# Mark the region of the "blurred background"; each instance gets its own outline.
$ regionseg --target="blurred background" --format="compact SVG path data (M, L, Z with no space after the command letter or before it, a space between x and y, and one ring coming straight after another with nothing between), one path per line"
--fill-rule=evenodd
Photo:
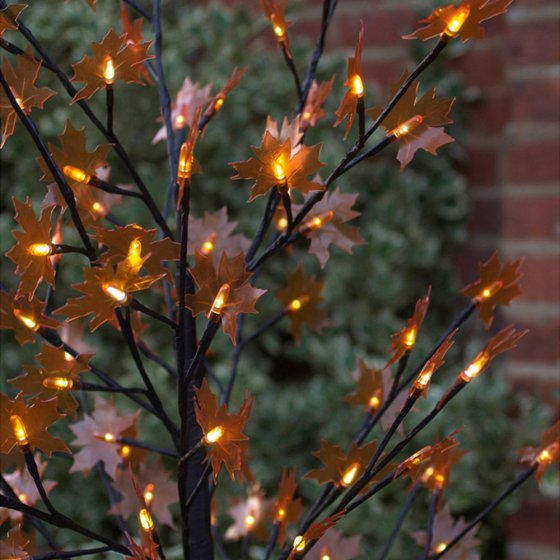
M469 452L455 470L446 495L454 514L473 516L516 476L518 448L536 443L557 412L559 371L559 243L560 227L558 177L559 6L555 1L517 0L506 14L485 25L488 37L484 41L452 44L422 78L421 89L436 86L440 95L457 96L449 132L457 141L441 149L438 158L421 152L401 174L394 148L359 166L337 183L344 192L359 193L357 208L363 215L355 222L367 242L348 255L335 248L324 271L304 245L269 263L256 285L272 290L284 286L286 274L300 263L325 282L325 306L333 325L320 336L307 332L300 346L294 345L283 322L244 354L232 403L235 410L247 386L258 397L250 425L252 467L264 488L273 495L283 465L297 467L299 476L318 465L310 454L323 438L345 447L362 416L339 400L353 388L351 375L357 356L380 367L385 361L392 333L399 330L428 286L432 285L432 305L411 361L418 360L465 304L456 291L477 277L477 263L498 248L502 257L525 256L523 296L502 313L493 329L512 321L531 330L519 346L451 404L445 416L424 432L415 449L464 426L459 439ZM249 158L251 145L259 145L268 114L277 121L292 114L296 101L293 83L257 2L163 2L164 64L172 99L186 77L218 91L236 65L250 69L203 136L198 154L205 173L193 180L194 215L226 207L242 232L251 237L266 203L260 199L247 206L248 183L232 182L229 162ZM317 76L321 81L337 73L334 90L326 104L327 118L307 134L307 144L323 143L322 158L330 170L353 142L353 135L343 143L341 129L333 129L334 113L343 93L347 56L353 52L361 19L365 27L363 55L368 107L384 100L388 86L425 54L431 45L401 40L436 4L430 1L340 0ZM480 530L484 560L522 560L558 558L558 472L550 472L538 490L533 482L492 515ZM29 2L22 19L66 72L113 26L120 32L117 0L98 0L95 15L84 0ZM165 143L150 144L159 127L159 103L155 87L117 84L115 129L157 201L162 205L168 177ZM13 213L10 198L30 196L37 208L45 193L33 145L20 125L2 151L0 242L3 253L12 245ZM48 478L62 480L52 496L70 515L111 532L110 522L103 521L107 505L97 474L66 476L70 464L54 460L48 465ZM404 484L383 494L340 525L346 534L363 533L363 558L374 558L397 513L406 488ZM55 143L67 120L86 129L89 149L104 141L45 70L38 81L60 93L33 117L45 139ZM319 29L321 1L288 2L289 35L296 65L302 75ZM488 335L474 318L465 327L439 379L408 425L435 403L464 362L476 354ZM84 338L97 352L96 361L126 383L134 383L137 374L109 327ZM18 348L10 334L2 333L2 388L11 395L15 392L5 381L19 374L23 363L31 363L39 347ZM390 558L412 558L419 553L411 534L425 527L426 508L419 500ZM68 285L80 279L80 261L65 259L60 271L57 307L72 293ZM209 359L222 380L229 374L230 343L221 336ZM112 208L118 220L152 226L149 217L135 201ZM147 343L172 361L172 348L164 330L155 325L143 335ZM260 314L247 320L249 333L278 307L270 294L261 300ZM222 527L227 526L228 495L242 491L221 477L220 505ZM165 398L174 395L174 386L163 370L148 364ZM166 437L151 419L143 417L141 433L153 443ZM110 155L113 182L130 182L116 157ZM3 259L1 283L15 288L12 263ZM90 102L97 114L105 115L104 96L100 91ZM301 492L308 500L319 491L313 482L303 482ZM164 528L162 539L178 544L178 536ZM14 31L7 39L26 47ZM57 428L65 437L73 437L65 427ZM149 25L144 23L145 37L151 38ZM180 558L178 546L168 557Z

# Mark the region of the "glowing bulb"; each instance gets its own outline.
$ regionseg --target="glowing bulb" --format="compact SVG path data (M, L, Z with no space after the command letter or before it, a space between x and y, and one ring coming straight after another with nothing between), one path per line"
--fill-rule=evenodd
M433 467L430 467L426 468L422 476L422 481L425 482L431 478L435 471Z
M33 243L28 247L28 251L32 256L43 257L50 255L52 253L53 249L51 245L46 243Z
M345 471L341 479L340 484L344 487L349 486L355 479L360 467L360 463L356 462L350 465Z
M215 242L217 237L217 236L216 232L212 232L212 233L207 240L203 243L201 247L201 251L204 255L208 255L209 254L213 251Z
M124 303L128 297L127 293L122 290L113 284L106 283L102 285L103 291L110 297L116 301L120 303Z
M417 330L415 327L411 327L406 333L404 339L404 345L409 349L411 349L414 345L416 340L417 334Z
M154 488L155 488L153 483L148 483L150 484L147 484L144 490L143 496L147 507L149 507L154 497Z
M283 26L279 23L276 20L276 16L273 14L271 18L271 22L273 26L273 30L276 36L279 40L283 40L285 36L285 30Z
M68 352L66 350L64 353L64 357L65 361L70 362L74 360L74 356Z
M203 442L210 444L217 442L224 434L224 428L221 426L217 426L209 431L203 438Z
M127 445L123 445L119 450L119 453L122 458L127 459L131 454L131 447Z
M286 515L286 510L283 508L279 508L277 512L277 517L280 519L284 519L284 518Z
M447 36L453 37L461 29L469 15L470 11L470 7L466 5L455 10L453 14L447 23L447 26L444 32Z
M115 75L115 70L112 58L109 55L105 60L104 71L103 73L106 84L109 85L113 84Z
M130 244L128 250L127 260L129 265L137 271L142 267L143 261L142 256L141 258L142 246L140 239L134 239Z
M18 105L21 110L25 110L24 103L23 105L23 101L20 96L14 95L15 100L17 105ZM13 94L13 91L12 92Z
M423 121L423 117L420 115L415 115L389 132L388 136L394 135L396 139L398 139L409 134L421 125Z
M184 115L180 114L176 117L175 122L177 128L182 128L185 126L186 122Z
M357 74L353 77L352 82L352 92L358 97L362 97L364 94L364 88L362 79L360 75Z
M543 464L550 464L553 462L560 451L560 444L557 442L555 442L550 445L541 451L535 460L538 463Z
M303 536L299 535L297 536L296 536L293 542L293 549L298 552L302 552L305 548L307 543L306 542Z
M190 147L188 142L184 142L181 147L180 151L179 162L177 172L177 183L190 179L192 171L192 167L194 159L191 153Z
M310 120L310 119L312 115L310 111L304 111L302 115L303 119L306 121Z
M480 302L485 301L489 299L493 296L503 287L503 283L501 280L497 280L482 290L479 294L475 299Z
M436 485L440 488L442 488L444 484L446 479L444 475L439 473L435 475L434 479L436 483Z
M322 548L320 554L320 560L332 560L331 552L329 548L330 547L325 546L323 547Z
M380 404L380 400L378 396L372 396L369 401L367 406L375 410L376 409L378 408Z
M285 217L281 217L277 220L276 225L278 231L285 231L288 225L288 219Z
M48 377L42 380L42 384L45 388L57 390L70 390L74 387L74 382L72 379L64 377Z
M138 514L140 524L143 530L147 532L151 532L154 528L154 524L152 518L150 514L146 508L142 508Z
M105 208L102 204L98 202L94 202L92 205L92 209L95 213L100 214L105 214L106 212Z
M334 211L327 211L316 216L305 222L302 228L302 232L305 233L308 231L316 230L322 227L332 219L334 215Z
M420 390L425 389L431 380L435 369L435 365L429 361L415 380L413 385L413 389Z
M249 514L245 517L245 525L249 528L253 527L255 525L256 521L256 520L254 516L255 515Z
M218 317L222 314L223 309L226 305L229 296L230 290L230 286L227 282L220 287L220 288L215 298L210 311L210 316Z
M30 317L22 313L19 309L15 309L13 313L15 317L29 329L35 332L38 330L40 325L35 321L33 317Z
M284 184L286 181L286 177L285 170L282 164L276 161L273 165L273 172L274 176L276 179L280 184Z
M20 492L17 496L20 502L25 503L23 504L28 504L29 500L29 497L24 492Z
M463 381L467 383L479 375L489 362L490 358L489 354L484 351L479 353L466 369L461 372L460 377Z
M222 107L225 101L224 97L222 96L218 96L213 105L214 111L219 111Z
M304 295L292 300L289 304L288 307L289 311L294 312L296 312L300 310L303 306L309 302L310 298L308 295Z
M443 542L437 545L435 549L437 553L441 553L442 552L447 548L447 544Z
M13 432L19 446L23 447L29 445L28 435L24 424L20 416L14 414L10 416L10 420L12 425Z
M63 167L63 171L64 175L77 182L81 182L88 183L91 181L91 176L85 171L79 168L68 165Z

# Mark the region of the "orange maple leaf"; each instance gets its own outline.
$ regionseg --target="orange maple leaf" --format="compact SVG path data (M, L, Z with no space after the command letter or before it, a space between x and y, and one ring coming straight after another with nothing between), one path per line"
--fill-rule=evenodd
M344 510L332 515L323 520L314 523L305 531L303 535L298 535L294 540L293 547L287 560L292 560L297 557L306 550L308 544L312 541L319 539L341 519L345 515L346 511Z
M225 535L225 540L238 540L250 534L252 538L262 541L266 541L268 537L269 533L268 529L265 524L271 504L271 500L265 499L265 494L263 489L257 484L250 488L247 497L234 499L228 513L234 522L227 529Z
M154 275L171 274L162 262L179 260L180 244L173 241L169 238L156 239L157 229L146 230L136 224L129 224L123 227L118 226L110 230L99 227L94 228L96 240L105 246L108 250L99 257L102 262L110 262L114 264L127 258L131 249L131 243L135 244L132 249L145 256L144 267L149 274Z
M23 55L17 56L17 63L15 69L6 57L3 62L2 69L3 73L13 95L22 110L28 115L33 108L42 109L46 101L57 93L47 87L36 87L35 83L41 67L41 62L34 59L32 47L30 45ZM0 144L1 149L4 145L7 138L13 134L17 121L17 114L3 89L0 92L0 121L2 125L2 134Z
M121 415L112 402L96 395L93 412L89 415L85 414L83 419L70 425L70 428L76 437L71 443L76 446L81 446L80 450L74 454L74 463L69 472L83 471L87 473L101 460L104 464L105 470L111 477L115 479L120 465L123 461L119 446L114 443L112 437L124 436L126 431L135 425L139 412Z
M352 376L356 378L356 387L354 392L342 398L343 401L353 406L358 406L366 408L364 409L374 411L383 405L385 399L385 395L382 375L381 370L374 368L369 368L361 358L358 358L356 371L355 369Z
M310 560L324 560L328 559L345 560L352 560L360 556L361 535L356 535L351 537L347 537L339 531L333 528L320 538L312 550L305 556Z
M23 560L31 558L30 554L25 550L31 541L22 531L21 524L18 524L7 531L5 539L0 540L0 558L4 559L17 560L21 559Z
M288 469L284 467L279 485L277 498L271 511L272 511L274 522L278 524L278 541L280 545L284 544L287 534L287 526L298 521L304 511L304 507L300 498L294 498L297 487L295 469Z
M26 373L8 381L20 390L20 394L25 397L34 396L41 400L57 399L59 408L63 412L75 417L78 405L70 390L61 390L46 387L43 383L44 379L62 377L77 385L79 381L79 373L88 370L88 362L94 354L86 354L80 355L75 358L65 351L63 347L58 348L42 343L41 352L36 356L41 366L24 365Z
M251 241L241 234L232 234L237 225L237 222L228 220L227 208L225 206L213 213L205 212L203 218L197 218L190 214L189 217L189 235L187 251L187 255L194 255L196 250L203 254L212 256L215 265L218 265L222 253L232 256L248 250Z
M241 79L248 69L248 67L238 70L236 66L229 78L222 88L212 99L204 114L207 117L212 117L216 112L220 110L224 103L227 96L239 83Z
M260 147L251 146L257 157L242 161L229 163L238 173L231 179L255 179L249 201L265 194L275 187L288 192L294 189L304 193L315 191L321 191L325 189L322 183L306 178L315 173L324 165L319 159L321 145L308 147L301 144L294 146L289 138L282 142L267 130L264 134L262 143Z
M60 322L50 317L45 316L43 312L45 303L34 297L30 300L26 297L17 297L11 292L6 292L0 289L0 329L9 329L15 331L15 336L19 344L24 344L35 341L33 334L44 328L58 329L60 326Z
M497 305L509 305L512 300L522 294L519 286L519 282L522 275L519 269L524 259L508 260L501 264L496 251L487 261L479 264L479 279L463 288L460 292L466 297L470 297L477 306L479 311L479 316L488 329L492 324L494 311Z
M305 131L310 126L316 126L319 120L323 119L326 114L323 108L323 106L332 89L336 75L333 75L330 80L318 84L314 79L308 93L305 105L301 113L301 118L300 125L301 129Z
M17 21L21 13L28 6L24 4L12 4L0 10L0 37L3 37L5 31L10 30L18 30L18 25Z
M121 0L120 3L120 18L122 30L126 35L125 42L133 49L135 57L142 57L144 46L144 38L142 30L143 18L138 18L131 22L125 3ZM152 80L148 70L144 64L137 64L132 67L138 74L138 78L152 84Z
M177 181L179 188L177 198L177 209L181 208L181 203L185 187L188 181L190 181L192 175L196 173L202 173L202 168L199 163L194 157L194 150L198 139L201 133L199 126L201 115L202 107L199 107L196 111L191 125L187 139L181 146L177 171Z
M451 4L437 8L427 17L418 22L425 25L408 35L403 36L404 39L419 39L426 40L438 36L450 38L457 36L464 42L471 38L476 39L484 39L485 33L481 23L506 12L513 0L461 0L457 6Z
M228 335L235 346L236 342L236 326L237 316L241 313L257 313L255 306L256 302L267 290L255 288L250 283L252 273L246 271L245 258L242 252L231 259L223 252L217 270L211 256L205 255L195 250L195 266L190 270L198 291L193 294L187 294L185 300L186 305L192 312L195 317L202 313L210 317L214 302L221 288L227 284L229 288L229 294L221 309L222 326L224 333Z
M336 127L346 118L348 119L346 125L344 140L348 135L350 130L357 110L357 106L359 99L363 98L363 90L361 60L363 44L363 35L364 31L363 22L361 22L358 41L355 50L354 56L347 59L347 78L344 85L348 88L339 106L335 112L337 119L333 126Z
M391 338L392 342L390 353L393 354L385 366L388 367L402 358L406 353L410 352L414 345L419 331L427 312L430 302L430 298L431 288L429 288L428 293L417 301L413 315L408 321L407 326L397 333L393 334Z
M138 272L147 257L142 257L138 265L131 267L127 261L123 261L115 267L109 263L99 267L84 268L84 282L71 285L74 289L86 295L69 299L65 305L54 313L66 315L71 321L90 314L94 315L90 323L90 332L94 331L104 323L110 321L113 317L114 310L119 307L128 305L132 299L130 293L148 289L153 283L162 278L164 274L157 275L139 276Z
M249 438L242 432L248 420L254 401L247 392L238 414L229 414L227 405L223 404L218 407L217 398L211 390L205 378L200 387L195 389L195 411L196 419L201 428L204 435L203 441L207 446L206 460L210 461L214 476L216 481L220 470L223 463L233 481L236 473L240 479L246 474L248 467L245 463L246 446Z
M61 452L70 453L70 450L62 439L51 435L48 431L48 427L64 416L58 413L56 400L44 401L35 401L27 405L21 395L14 400L10 400L5 394L0 393L1 406L0 411L0 454L8 455L16 446L22 453L38 449L50 457L53 452Z
M315 276L307 278L301 264L296 270L289 272L287 276L288 284L286 288L275 291L275 296L287 312L290 323L289 331L298 344L301 340L304 324L314 331L319 332L330 323L325 311L319 308L324 299L321 295L325 283L317 280Z
M532 447L527 447L519 450L521 463L528 463L532 465L538 465L535 474L538 483L539 485L544 474L553 463L560 463L560 421L558 421L541 435L540 446L536 448Z
M71 102L89 98L97 91L106 87L107 83L104 74L107 61L111 59L114 69L114 79L118 79L126 83L138 83L143 84L140 73L136 67L154 56L146 54L152 41L139 44L127 43L127 33L120 36L111 28L100 43L92 42L92 48L93 56L85 55L80 62L73 64L74 75L70 80L76 82L82 82L86 84L76 93Z
M453 518L449 509L449 505L448 504L435 514L432 531L432 539L430 549L430 557L435 556L444 550L449 542L467 527L467 522L462 518ZM477 560L479 556L478 552L471 550L479 545L479 541L475 536L476 530L474 531L469 531L449 553L448 558L458 560ZM418 546L425 546L427 536L425 531L419 531L412 534Z
M289 45L288 37L286 33L286 30L289 25L286 20L285 12L286 8L287 0L260 0L265 17L270 21L275 35L277 39L278 44L284 44L285 48L288 49Z
M436 98L435 87L428 90L422 97L418 97L419 82L415 80L406 92L399 100L392 111L385 118L382 123L388 134L393 134L399 142L399 147L397 158L401 164L401 171L409 164L418 149L422 149L436 155L439 147L454 141L455 140L444 132L443 126L453 122L448 116L455 98ZM390 87L390 97L394 96L408 77L409 73L405 70L400 79ZM367 110L367 115L376 120L383 111L383 107L375 107Z
M311 241L309 252L317 257L323 269L329 258L329 248L331 244L336 246L351 255L354 246L362 245L366 243L360 234L358 228L347 223L362 215L353 208L358 195L350 193L341 193L338 186L334 191L327 193L313 208L309 215L308 221L312 222L314 218L329 215L330 219L316 228L308 228L305 234Z
M51 224L54 205L43 209L38 220L33 210L30 199L27 197L25 202L21 202L14 198L12 199L16 212L14 220L22 227L24 231L11 231L17 242L5 255L17 265L15 273L20 275L20 282L15 297L26 296L31 300L42 279L54 288L55 284L55 270L50 256L51 238ZM45 254L36 255L32 250L37 246L45 250Z

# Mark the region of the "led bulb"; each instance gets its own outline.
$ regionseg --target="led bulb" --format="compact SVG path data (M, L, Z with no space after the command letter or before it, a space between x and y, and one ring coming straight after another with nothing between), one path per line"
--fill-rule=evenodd
M19 501L27 505L29 505L29 498L27 494L23 492L21 492L17 494Z
M40 325L35 321L33 317L30 317L21 312L18 308L13 311L15 317L29 329L35 332L38 330Z
M362 79L360 75L356 74L353 78L352 81L352 92L358 97L362 97L364 94L364 87Z
M375 410L379 407L380 403L380 399L378 396L374 395L375 396L372 396L368 402L368 407L373 408L371 409Z
M217 426L210 430L203 438L203 442L207 444L212 444L218 441L224 434L224 428L221 426Z
M64 377L48 377L42 380L42 384L45 388L49 389L58 390L71 390L74 386L74 382L72 379Z
M415 115L389 132L387 136L395 136L396 140L411 133L422 124L424 118L420 115Z
M424 390L430 382L434 372L436 366L432 362L428 362L422 370L415 380L413 384L413 389L420 390Z
M151 504L153 500L154 496L154 491L155 487L153 483L148 483L145 488L143 494L144 499L147 507L149 507Z
M194 159L191 153L190 147L188 142L184 142L181 147L180 151L179 162L177 172L177 183L189 180L192 172L192 167Z
M20 416L13 414L10 417L13 432L19 446L22 447L29 445L28 435L24 424Z
M208 239L203 243L201 247L201 251L204 255L208 255L209 254L214 250L214 245L217 237L217 233L216 232L212 232Z
M110 432L103 433L95 432L94 432L93 436L97 439L110 443L116 443L118 439L116 435Z
M138 239L134 239L129 246L127 258L129 265L137 271L140 269L143 263L143 260L141 256L142 248L142 242Z
M67 165L63 167L63 171L64 175L77 182L81 182L88 183L91 181L91 175L82 169L73 166Z
M297 551L298 552L302 552L305 548L307 543L306 542L303 536L299 535L297 536L296 536L293 542L293 550Z
M218 96L214 102L213 107L214 111L219 111L222 107L225 101L224 97L222 96Z
M115 70L112 58L109 55L105 60L103 75L105 80L106 84L109 85L113 84L115 75Z
M355 479L360 467L360 463L356 462L350 465L344 472L340 482L340 485L344 487L348 487Z
M51 244L45 243L32 243L28 248L28 253L33 256L39 257L43 257L48 256L52 254L53 248Z
M320 560L333 560L332 556L331 555L331 551L328 546L323 546L320 553Z
M454 12L447 22L447 26L444 32L445 35L452 37L456 35L462 27L467 19L469 15L470 11L470 7L467 5L463 6L454 11Z
M127 293L122 290L115 285L108 283L102 284L102 290L110 297L116 301L120 303L124 303L128 297Z
M184 127L186 123L186 119L185 119L184 115L180 114L176 117L175 122L175 124L177 128L181 128L180 129Z
M275 178L278 182L280 184L285 184L287 179L286 176L284 166L279 162L275 162L273 165L273 173Z
M245 518L245 524L247 528L250 528L254 526L256 522L254 515L250 514L248 514Z
M306 122L310 120L312 115L310 111L304 111L302 115L303 120L306 121Z
M414 327L412 327L406 331L404 339L404 345L409 349L413 348L414 345L416 340L417 334L417 329Z
M476 296L475 300L479 302L485 301L489 299L498 293L503 286L503 282L500 280L496 280L484 289Z
M131 454L131 447L128 445L123 445L119 450L119 454L122 458L127 459Z
M469 365L466 369L461 372L460 377L465 383L469 382L473 379L478 376L488 363L490 359L490 357L486 351L481 351Z
M281 232L286 230L286 229L288 225L288 219L285 217L280 217L276 222L276 224L277 230Z
M322 227L332 219L334 215L334 211L327 211L316 216L312 218L305 222L302 229L304 234L305 232L316 230Z
M210 316L220 317L227 302L230 292L230 286L227 282L220 287L220 288L215 298L210 311Z
M447 544L444 542L438 543L435 549L437 553L441 553L442 552L447 548Z
M98 202L94 202L92 205L92 211L98 214L104 215L106 214L106 210L104 206L102 204Z
M284 519L286 515L286 510L283 508L279 508L277 512L277 517L280 519Z
M544 449L540 451L539 455L536 457L535 461L540 464L551 464L556 458L560 451L560 443L555 442L550 445Z
M150 514L146 508L143 508L139 511L138 516L142 529L147 532L151 532L153 530L154 526L153 520Z
M294 299L289 303L288 308L288 310L292 312L296 312L300 310L303 306L309 302L310 298L308 295L304 295Z

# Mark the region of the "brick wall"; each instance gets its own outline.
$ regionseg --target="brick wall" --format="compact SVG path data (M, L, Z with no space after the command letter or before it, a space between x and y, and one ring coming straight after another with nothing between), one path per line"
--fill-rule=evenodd
M532 392L550 401L553 390L558 388L560 379L560 238L559 139L560 39L559 26L560 6L556 0L517 0L506 15L486 23L487 37L484 41L471 41L464 55L452 61L454 69L462 72L467 87L480 92L480 98L468 108L466 175L471 202L470 245L458 264L460 273L471 280L478 261L487 258L497 247L503 257L525 256L523 288L524 296L504 312L504 319L531 330L518 349L510 354L506 372L514 388ZM395 79L407 57L409 46L399 36L413 30L423 3L417 0L344 0L339 3L335 20L327 41L327 48L354 49L361 18L365 24L364 54L364 76L385 85ZM535 495L519 515L510 521L512 538L510 560L558 559L560 509L559 504ZM317 35L320 1L307 1L291 32Z

